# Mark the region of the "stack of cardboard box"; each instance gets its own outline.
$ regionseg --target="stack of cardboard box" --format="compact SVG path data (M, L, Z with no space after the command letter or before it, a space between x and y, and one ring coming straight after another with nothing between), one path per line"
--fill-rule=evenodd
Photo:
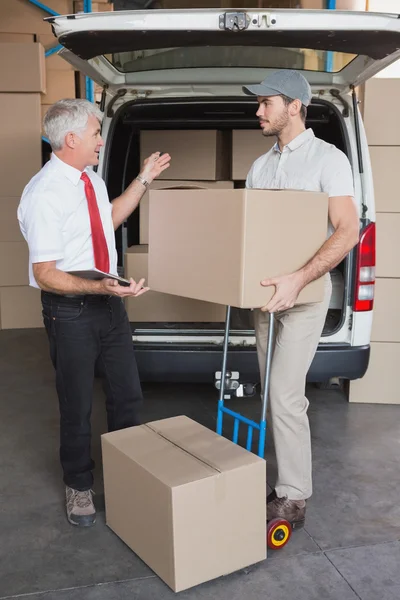
M230 179L230 133L214 130L186 130L184 131L142 131L140 137L141 163L155 151L168 152L173 158L171 165L152 185L150 189L165 189L177 187L202 188L233 188L233 183ZM223 306L150 291L144 297L128 299L126 305L130 320L136 322L220 322L225 320L225 310ZM149 229L149 192L143 197L140 207L140 246L129 248L125 256L125 275L136 279L148 276L148 244L152 244L148 237Z
M190 130L160 131L156 130L142 131L140 137L141 163L155 151L168 152L172 157L171 165L151 186L150 191L146 192L141 201L139 210L140 230L140 245L129 248L125 255L125 276L135 278L148 277L148 250L152 242L149 238L149 198L152 190L180 188L214 189L218 190L238 188L243 188L249 169L255 160L270 149L274 142L271 138L264 138L258 128L253 130L235 130L231 132L212 130ZM130 322L223 322L225 318L225 307L221 304L217 304L151 291L141 297L126 300L126 305ZM229 228L229 224L221 222L219 226L223 228Z
M30 179L41 167L41 128L40 97L46 90L46 85L44 48L40 43L3 41L0 45L0 111L3 117L0 133L0 311L2 328L17 328L40 326L40 311L39 292L28 287L28 248L20 232L17 220L17 208L23 189Z
M51 31L51 25L43 20L51 15L45 11L25 0L3 0L0 4L0 42L21 43L38 42L42 44L46 51L58 46L58 41ZM46 58L45 66L47 86L41 97L41 106L42 120L50 105L63 98L85 97L85 78L55 52ZM46 0L43 4L61 15L73 14L83 11L83 2L71 0ZM108 12L113 10L113 2L92 2L92 12ZM100 100L101 92L99 86L95 85L95 94L96 100ZM20 74L25 74L26 68Z
M371 353L369 369L363 379L352 382L350 386L350 401L370 403L400 403L400 395L398 389L398 375L400 360L400 313L398 300L400 293L400 264L399 257L400 204L397 194L400 157L400 124L397 113L397 105L395 99L400 94L400 79L373 78L365 86L364 120L371 158L376 207L376 242L377 250L375 297L371 343ZM369 165L364 165L367 175Z
M0 2L0 42L29 43L39 42L47 51L58 44L57 40L52 33L50 24L43 20L51 15L38 7L25 0L13 0L12 2L4 1ZM46 88L41 95L41 107L42 119L50 105L62 98L76 98L75 73L71 65L55 54L46 58L45 66L46 74ZM62 15L74 13L73 0L47 0L43 4ZM28 72L28 65L23 62L20 68L19 77L22 81ZM29 50L25 53L29 55Z

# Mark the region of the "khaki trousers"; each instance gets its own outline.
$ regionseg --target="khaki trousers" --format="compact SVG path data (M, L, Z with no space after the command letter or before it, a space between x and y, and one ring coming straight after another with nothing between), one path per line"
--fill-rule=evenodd
M275 487L278 497L286 496L292 500L308 499L312 494L312 468L310 431L307 413L309 403L305 395L306 376L313 359L323 330L332 290L331 280L329 274L325 276L325 289L324 300L319 303L296 305L292 308L275 314L275 341L272 359L268 408L270 415L278 469L278 477ZM263 385L265 373L269 320L269 314L257 309L254 313L254 318L261 383Z

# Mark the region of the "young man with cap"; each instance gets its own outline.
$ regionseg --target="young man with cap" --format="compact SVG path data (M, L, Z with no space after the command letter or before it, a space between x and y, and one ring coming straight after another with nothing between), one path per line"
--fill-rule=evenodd
M275 294L267 305L254 311L254 317L261 382L264 380L269 313L276 315L276 337L271 372L269 403L278 471L275 489L268 497L267 512L268 520L278 517L285 518L296 526L303 526L305 519L306 501L312 494L312 469L310 432L307 411L309 403L305 395L306 376L316 351L324 325L332 290L329 271L339 264L359 240L358 212L354 200L353 176L349 160L339 149L314 136L313 130L305 127L307 108L311 102L312 92L307 80L297 71L284 70L271 73L261 84L242 87L245 94L257 96L258 106L257 116L264 136L275 136L277 140L273 148L254 162L247 177L246 187L268 189L292 189L325 192L329 195L329 217L327 240L311 260L296 272L262 281L261 286L275 286ZM321 303L295 305L299 292L310 282L321 277L325 279L324 299Z

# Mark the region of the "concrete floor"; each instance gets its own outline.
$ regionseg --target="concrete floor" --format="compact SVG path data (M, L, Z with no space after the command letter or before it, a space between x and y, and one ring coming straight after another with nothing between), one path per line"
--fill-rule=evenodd
M0 598L27 597L31 600L167 600L176 596L105 525L102 487L99 434L105 431L104 401L100 387L96 384L93 421L94 455L96 462L96 502L99 512L96 526L88 530L77 530L66 522L63 500L63 488L58 460L58 410L52 370L48 356L47 341L42 330L0 332L0 482ZM306 528L294 534L288 546L280 551L270 552L267 561L248 570L203 585L178 595L184 600L241 600L246 596L251 600L398 600L400 596L400 509L399 496L400 406L349 405L338 392L322 392L310 387L309 391L314 457L314 494L309 503ZM210 386L158 386L145 387L146 404L143 417L147 421L184 413L214 430L216 407L216 391ZM268 447L268 479L273 485L275 472L273 451ZM260 403L255 399L244 400L249 415L256 415Z

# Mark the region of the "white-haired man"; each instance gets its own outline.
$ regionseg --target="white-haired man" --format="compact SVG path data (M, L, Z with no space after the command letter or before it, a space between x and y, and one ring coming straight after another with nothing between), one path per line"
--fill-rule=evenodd
M90 167L99 164L99 153L103 145L101 134L102 113L96 105L82 99L58 101L48 111L44 120L44 129L52 148L51 158L25 187L18 210L20 228L29 246L30 264L30 285L41 289L44 322L49 340L51 357L56 373L56 382L60 411L60 457L66 489L66 509L69 522L80 527L94 525L96 514L91 492L94 464L91 457L91 420L92 398L95 369L97 364L104 378L108 429L112 431L139 424L138 408L143 400L133 348L129 322L122 299L127 296L138 296L146 292L143 278L138 283L131 279L129 287L122 286L114 279L91 280L76 277L67 272L97 268L117 276L117 257L114 232L135 209L151 181L169 167L170 155L157 152L145 160L140 173L123 194L110 203L105 183Z

